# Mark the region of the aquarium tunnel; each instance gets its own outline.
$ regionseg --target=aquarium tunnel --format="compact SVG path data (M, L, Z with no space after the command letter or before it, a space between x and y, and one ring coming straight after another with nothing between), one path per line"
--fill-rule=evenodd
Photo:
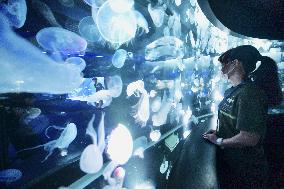
M226 50L242 45L253 45L262 55L271 57L277 64L282 93L284 95L284 5L282 0L271 1L259 0L248 1L178 0L0 0L0 188L15 189L162 189L219 189L219 179L216 172L216 146L203 139L202 134L210 129L216 129L218 106L224 97L224 93L231 85L221 72L221 65L217 58ZM271 189L284 188L284 139L284 101L283 103L268 110L267 131L264 141L264 147L269 166L268 173L268 182Z

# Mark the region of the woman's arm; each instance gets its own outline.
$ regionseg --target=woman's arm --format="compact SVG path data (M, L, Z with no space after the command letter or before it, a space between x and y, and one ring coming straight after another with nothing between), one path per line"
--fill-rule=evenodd
M240 133L230 138L223 139L220 145L220 146L225 148L232 147L247 147L254 146L259 142L260 138L261 137L257 134L244 131L240 131ZM207 132L203 134L203 138L204 138L211 142L215 144L217 144L217 138L218 138L215 133L207 133Z

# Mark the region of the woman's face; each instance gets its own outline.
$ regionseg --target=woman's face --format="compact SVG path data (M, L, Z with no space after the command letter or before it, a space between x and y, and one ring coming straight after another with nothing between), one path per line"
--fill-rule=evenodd
M222 74L230 76L228 75L234 70L236 65L236 61L234 60L235 61L231 61L223 63L221 61L221 70Z

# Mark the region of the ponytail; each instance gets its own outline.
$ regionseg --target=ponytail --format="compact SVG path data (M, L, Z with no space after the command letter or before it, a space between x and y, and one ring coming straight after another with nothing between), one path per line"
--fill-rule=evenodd
M266 93L267 97L268 106L273 106L278 105L281 103L282 99L282 95L279 78L278 75L278 70L276 62L271 58L266 56L259 56L258 58L261 63L261 65L253 72L254 82L257 86L261 88Z

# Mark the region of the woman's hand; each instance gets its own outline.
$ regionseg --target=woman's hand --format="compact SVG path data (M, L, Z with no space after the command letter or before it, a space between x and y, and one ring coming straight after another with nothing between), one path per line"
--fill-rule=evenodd
M209 130L203 134L203 138L215 144L216 144L216 141L218 137L216 135L216 130L211 129Z

